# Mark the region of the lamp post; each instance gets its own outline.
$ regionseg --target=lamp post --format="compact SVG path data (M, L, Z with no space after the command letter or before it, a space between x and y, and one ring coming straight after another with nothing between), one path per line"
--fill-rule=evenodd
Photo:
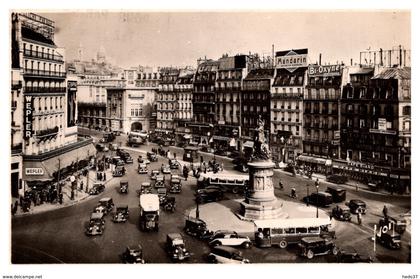
M317 199L316 204L317 202L316 214L316 218L320 217L319 216L318 209L319 208L318 201L319 186L317 183L316 187L317 191Z

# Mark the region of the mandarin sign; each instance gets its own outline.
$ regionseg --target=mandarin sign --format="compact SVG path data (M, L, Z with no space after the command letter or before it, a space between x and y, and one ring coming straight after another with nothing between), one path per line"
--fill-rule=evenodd
M307 49L303 49L299 50L295 50L301 53L297 53L293 50L286 51L282 51L277 53L276 62L276 67L279 68L283 68L287 69L292 72L296 69L300 67L306 67L307 65Z
M44 172L43 168L25 168L25 174L28 175L43 175L44 173Z
M342 72L342 65L325 65L321 66L317 65L309 65L308 68L308 75L311 76L324 76L322 77L329 76L341 76Z

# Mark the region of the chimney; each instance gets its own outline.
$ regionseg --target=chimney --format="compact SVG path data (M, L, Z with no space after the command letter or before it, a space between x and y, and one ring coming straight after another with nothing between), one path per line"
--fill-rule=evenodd
M399 65L401 68L402 64L402 48L400 44L399 46Z
M351 57L350 62L351 66L353 66L353 59Z
M374 53L374 63L372 64L376 65L376 50Z
M321 65L321 61L322 55L320 52L319 57L319 65Z
M406 50L404 50L404 64L403 64L405 68L406 64Z
M383 66L383 51L381 47L379 53L380 51L380 66Z

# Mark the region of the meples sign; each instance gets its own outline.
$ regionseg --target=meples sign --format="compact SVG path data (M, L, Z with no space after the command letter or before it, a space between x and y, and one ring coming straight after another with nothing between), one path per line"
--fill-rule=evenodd
M316 65L309 65L308 68L308 75L311 76L341 76L342 72L342 66L340 65L322 65L324 66Z
M306 67L307 65L307 56L308 50L306 49L300 49L298 50L280 51L276 53L276 67L279 68L283 68L287 69L291 72L292 72L299 67Z
M31 96L25 96L24 99L24 138L27 139L31 137L33 132L32 129L32 125L33 105L33 100Z
M44 174L44 170L41 168L25 168L25 174L28 175L42 175Z

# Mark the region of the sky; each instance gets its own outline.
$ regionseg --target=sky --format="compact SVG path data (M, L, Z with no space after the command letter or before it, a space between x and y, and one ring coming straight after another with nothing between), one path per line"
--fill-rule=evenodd
M161 66L195 66L198 58L203 57L218 59L225 53L231 55L253 53L257 52L262 55L271 55L272 45L276 51L301 48L309 48L309 63L316 63L321 52L323 63L334 63L342 61L346 64L350 64L350 58L358 62L359 51L384 49L391 49L400 45L410 50L410 12L402 10L393 12L387 11L320 11L304 12L275 10L268 12L154 12L145 13L131 12L118 12L38 13L56 22L55 42L58 46L66 48L67 60L78 58L78 48L82 44L84 61L94 58L101 46L105 49L107 58L118 66L127 67L140 65Z

